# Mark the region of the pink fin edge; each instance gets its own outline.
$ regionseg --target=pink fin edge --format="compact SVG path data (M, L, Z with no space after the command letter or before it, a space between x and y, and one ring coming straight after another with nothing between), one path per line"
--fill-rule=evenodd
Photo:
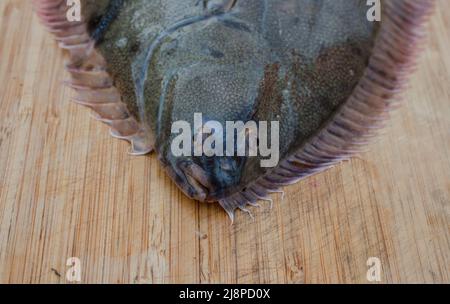
M130 155L144 155L153 151L152 145L145 134L143 126L131 114L126 105L122 101L120 94L113 84L113 80L106 70L106 63L104 58L94 47L95 42L90 36L85 22L69 22L66 18L67 6L65 0L33 0L34 8L44 26L54 35L61 48L67 50L69 54L69 61L66 68L71 76L70 80L65 83L76 91L74 102L87 107L95 113L94 118L108 125L112 136L130 142L131 146Z
M273 202L269 194L280 192L281 187L290 185L306 177L320 172L350 158L361 151L370 140L383 126L391 111L398 107L399 94L405 87L411 72L416 66L418 54L421 50L421 45L426 36L426 23L434 8L435 0L391 0L384 2L383 19L368 65L363 76L348 99L321 130L313 136L295 153L282 160L278 165L240 191L219 201L233 223L236 209L247 211L246 205L255 205L258 200L264 200Z

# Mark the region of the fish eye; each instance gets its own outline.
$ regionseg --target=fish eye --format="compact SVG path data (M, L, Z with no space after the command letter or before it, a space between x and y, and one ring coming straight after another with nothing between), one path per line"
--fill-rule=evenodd
M233 167L230 162L225 161L221 161L220 164L220 168L225 171L232 171L233 169Z
M203 4L205 9L206 10L211 14L218 14L223 13L231 9L234 5L236 1L234 0L204 0Z

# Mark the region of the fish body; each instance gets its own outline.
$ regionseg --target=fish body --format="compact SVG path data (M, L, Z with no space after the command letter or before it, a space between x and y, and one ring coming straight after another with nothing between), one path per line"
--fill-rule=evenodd
M168 173L187 196L200 201L218 202L232 217L236 208L242 209L260 199L269 199L268 194L309 175L320 171L355 153L381 124L408 75L421 39L424 23L433 6L432 0L404 1L382 0L382 20L374 22L367 17L370 8L364 0L202 0L133 0L81 0L83 20L74 25L62 20L68 8L64 0L35 0L38 12L46 25L52 30L71 55L69 67L73 77L72 84L79 93L78 101L94 110L100 119L111 126L113 135L131 141L134 154L145 154L154 149ZM229 122L254 122L259 127L265 122L277 122L278 162L272 168L260 165L268 156L206 155L173 155L173 143L178 136L173 127L180 120L194 127L196 114L201 114L203 124L213 123L224 126ZM221 137L223 147L227 138L236 136L222 129Z

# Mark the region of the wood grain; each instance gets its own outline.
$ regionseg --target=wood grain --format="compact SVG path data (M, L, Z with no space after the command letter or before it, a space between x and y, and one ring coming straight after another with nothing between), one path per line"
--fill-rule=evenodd
M253 210L256 218L254 222L244 214L238 214L236 224L232 227L226 215L218 206L199 204L184 197L164 173L155 156L133 157L127 155L128 145L109 136L107 128L91 119L87 110L70 103L71 91L60 83L67 77L63 69L64 57L52 39L38 23L28 0L1 0L0 5L0 210L0 283L66 283L67 259L74 256L80 258L82 283L220 283L366 283L368 257L378 257L382 264L381 282L450 282L450 57L448 53L450 46L450 13L447 0L438 0L439 8L430 25L429 43L409 89L405 95L406 103L394 114L383 134L372 144L368 153L288 188L284 200L277 196L273 211L266 206Z

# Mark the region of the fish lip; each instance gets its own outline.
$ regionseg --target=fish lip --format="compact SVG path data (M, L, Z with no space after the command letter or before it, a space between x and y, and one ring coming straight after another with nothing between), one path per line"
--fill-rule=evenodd
M182 160L176 163L176 174L184 181L183 185L180 185L183 191L188 194L192 198L201 202L207 202L216 201L209 197L211 186L207 173L199 166L192 161Z
M184 168L192 167L193 162L184 161L186 163L181 163L181 167L176 169L170 165L165 164L166 171L175 183L182 191L185 195L192 199L205 203L215 203L222 199L229 197L233 193L235 189L228 191L225 193L220 193L217 191L213 191L212 188L208 188L202 184L188 173L181 168Z
M176 164L177 169L184 178L187 185L191 187L191 192L187 189L185 193L192 193L192 191L200 195L195 196L191 194L188 194L188 196L197 200L201 202L210 203L214 203L219 201L230 196L239 191L238 187L230 187L227 189L220 189L214 184L206 171L192 160L182 159L184 160L179 160ZM200 196L201 198L197 197Z

